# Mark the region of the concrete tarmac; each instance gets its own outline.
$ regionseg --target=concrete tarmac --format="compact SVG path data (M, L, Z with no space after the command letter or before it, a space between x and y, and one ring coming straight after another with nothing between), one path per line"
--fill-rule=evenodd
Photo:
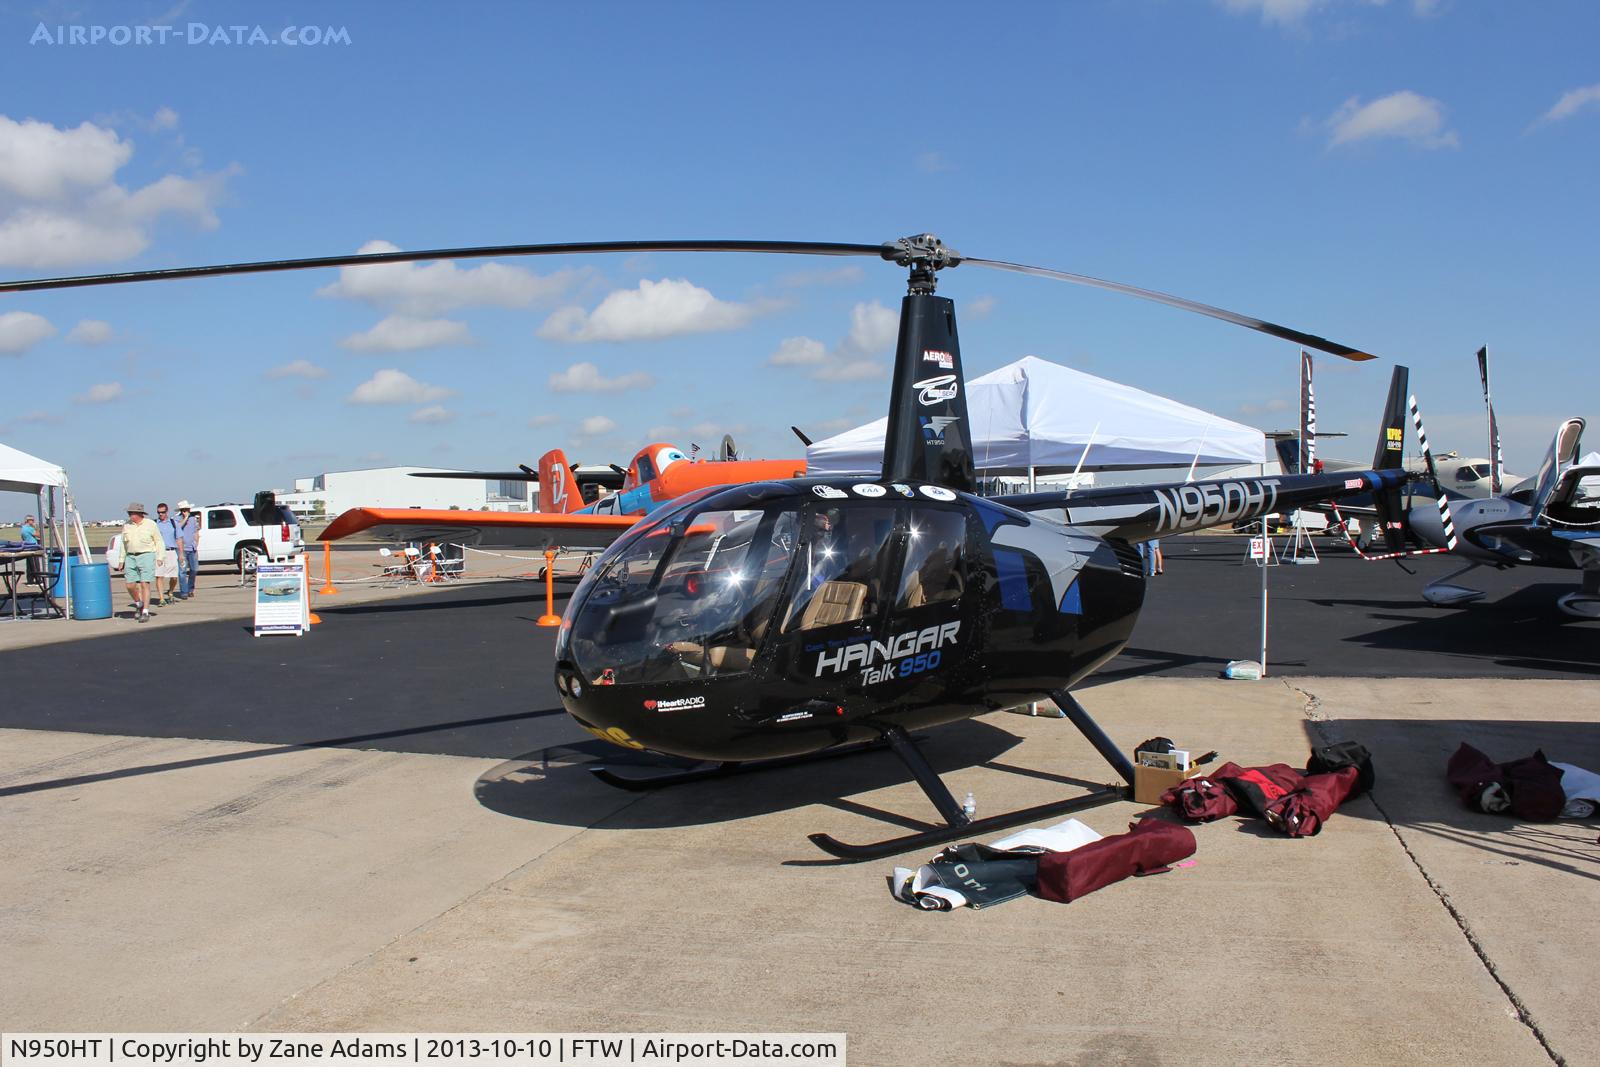
M928 820L929 805L887 753L638 795L609 790L581 770L589 755L562 748L507 759L0 730L0 780L8 854L28 859L0 867L0 995L7 1030L845 1030L853 1063L982 1061L995 1064L1596 1063L1600 1050L1585 971L1600 874L1594 824L1529 825L1465 812L1442 782L1443 756L1462 738L1503 759L1541 745L1555 758L1600 767L1600 691L1587 682L1469 682L1439 690L1406 681L1231 682L1135 678L1099 687L1084 699L1121 746L1160 733L1244 763L1298 759L1322 732L1357 737L1375 750L1381 783L1311 839L1292 841L1236 818L1199 827L1195 866L1117 884L1067 906L1028 897L980 912L924 913L892 901L883 879L893 863L833 864L804 840L815 829L862 841ZM982 813L1052 799L1107 771L1063 721L998 714L931 733L929 756L957 793L975 792ZM1116 833L1145 808L1120 802L1081 816L1101 833Z
M1222 660L1252 653L1255 579L1227 539L1176 540L1128 650L1081 697L1119 746L1162 734L1242 763L1303 761L1311 740L1349 736L1374 750L1380 783L1309 840L1291 841L1243 819L1198 826L1195 865L1117 884L1067 906L1029 897L979 912L924 913L893 901L883 880L895 862L837 865L805 841L812 830L862 842L930 823L931 806L888 753L634 795L598 784L582 765L639 759L586 737L558 710L533 582L345 591L316 605L326 621L305 638L249 638L249 592L216 587L147 625L27 622L0 627L0 960L0 1028L16 1030L845 1030L852 1064L967 1061L1000 1064L1600 1063L1587 963L1600 886L1596 823L1531 824L1466 811L1442 780L1445 759L1464 740L1503 761L1542 747L1551 758L1600 770L1596 627L1557 616L1532 572L1488 575L1489 600L1466 612L1429 608L1414 595L1423 579L1331 554L1318 567L1273 570L1274 646L1284 650L1283 677L1255 683L1216 680ZM930 733L926 753L958 796L974 791L981 815L1059 798L1111 773L1067 722L995 713ZM1079 816L1108 835L1148 809L1121 802Z

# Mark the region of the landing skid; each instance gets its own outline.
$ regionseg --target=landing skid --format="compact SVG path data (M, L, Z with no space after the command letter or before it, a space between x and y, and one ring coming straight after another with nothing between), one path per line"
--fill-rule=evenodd
M901 758L944 820L943 827L863 845L848 844L823 833L808 835L810 840L828 854L849 862L877 859L1006 828L1128 798L1128 788L1112 784L1063 801L1016 810L975 821L968 818L947 787L910 742L902 728L890 726L884 736L891 749ZM1051 694L1057 705L1130 787L1135 774L1131 762L1108 738L1076 699L1063 690Z
M665 787L732 776L738 774L797 765L820 760L837 758L883 750L890 742L881 738L873 741L848 745L792 756L742 762L727 761L707 766L643 777L628 777L616 774L607 767L592 765L588 769L599 780L614 787L637 792L645 792Z

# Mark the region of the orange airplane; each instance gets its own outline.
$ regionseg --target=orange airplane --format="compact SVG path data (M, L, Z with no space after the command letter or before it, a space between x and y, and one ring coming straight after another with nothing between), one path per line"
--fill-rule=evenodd
M531 513L400 508L355 508L341 513L320 537L329 542L374 529L387 540L468 544L474 547L597 550L605 547L646 515L680 496L700 489L750 482L804 477L805 459L765 460L694 460L673 445L655 442L638 451L622 477L621 489L586 505L576 476L562 449L551 450L539 460L539 510Z

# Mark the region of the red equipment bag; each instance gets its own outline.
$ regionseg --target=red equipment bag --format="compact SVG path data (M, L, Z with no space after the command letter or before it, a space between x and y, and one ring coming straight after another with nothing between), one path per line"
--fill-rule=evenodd
M1063 853L1047 853L1039 858L1037 892L1042 898L1060 902L1069 902L1132 875L1156 873L1193 854L1197 848L1194 834L1187 827L1158 818L1148 818L1133 824L1128 833L1105 838Z

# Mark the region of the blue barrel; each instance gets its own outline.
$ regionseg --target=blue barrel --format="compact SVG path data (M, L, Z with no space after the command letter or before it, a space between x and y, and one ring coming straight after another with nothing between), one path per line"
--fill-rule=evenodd
M73 562L70 569L73 616L80 620L106 619L113 615L109 564Z

